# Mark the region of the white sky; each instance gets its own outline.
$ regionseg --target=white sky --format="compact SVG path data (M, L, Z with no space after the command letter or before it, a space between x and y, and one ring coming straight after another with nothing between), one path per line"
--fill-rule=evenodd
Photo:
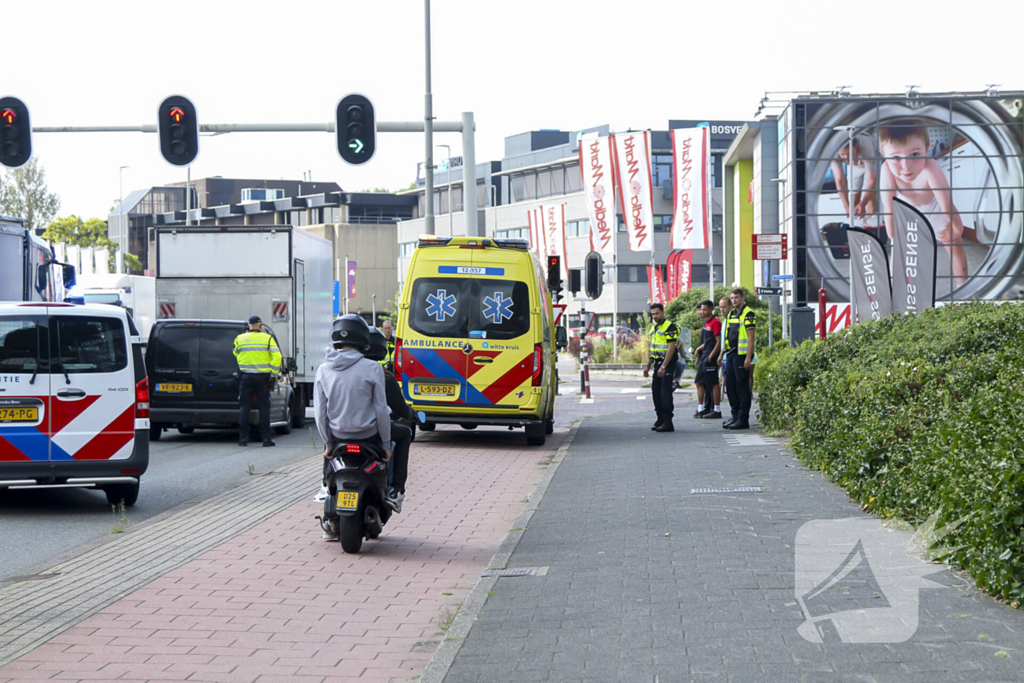
M1001 83L1005 89L1024 89L1024 73L1019 56L1024 4L1021 0L921 1L892 0L833 3L810 1L548 0L433 0L432 26L434 114L440 120L456 120L463 111L475 112L477 162L502 158L505 136L541 128L576 129L608 123L616 127L665 129L670 119L751 119L765 90L827 90L851 84L854 92L902 92L912 82L924 92L983 89L986 83ZM327 122L342 94L358 90L374 100L379 121L422 120L424 84L423 0L248 1L88 2L37 0L4 8L6 69L0 82L0 94L18 95L29 105L34 125L153 124L160 99L176 92L194 100L201 123ZM336 155L333 134L234 134L203 138L192 178L210 176L301 179L307 170L315 181L336 181L346 190L407 187L424 152L422 134L381 134L375 159L360 168L346 166ZM172 167L160 158L156 134L36 134L34 152L63 203L59 214L105 218L118 193L119 166L123 166L123 192L185 179L185 170ZM462 154L459 134L435 134L435 143L452 145L452 155ZM626 30L637 21L636 40L630 45Z

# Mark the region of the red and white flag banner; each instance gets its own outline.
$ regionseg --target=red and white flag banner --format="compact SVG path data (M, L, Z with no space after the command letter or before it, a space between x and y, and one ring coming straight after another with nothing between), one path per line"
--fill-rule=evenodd
M653 210L653 202L650 157L650 131L623 133L612 136L617 185L629 242L629 249L633 251L648 251L652 250Z
M677 275L676 264L679 253L673 250L668 257L666 265L666 279L665 281L666 295L670 301L674 299L678 296L677 286Z
M688 249L680 252L676 262L677 280L677 296L682 293L689 291L692 285L692 270L693 250Z
M660 303L664 305L666 301L664 282L662 272L660 266L647 266L650 303Z
M568 280L568 268L566 242L565 207L565 204L541 206L541 213L543 217L543 226L545 233L545 245L546 251L545 256L557 255L561 257L561 261L564 279Z
M672 231L672 249L708 249L708 235L707 196L709 179L707 175L708 153L708 127L676 129L670 130L673 152L674 191L673 197L674 205Z
M544 258L548 254L547 239L547 231L544 226L545 222L544 217L544 211L543 206L528 210L528 221L531 247L539 260Z
M598 251L607 261L613 256L616 225L614 190L614 177L611 148L612 138L591 134L581 138L579 145L579 163L589 216L592 251Z

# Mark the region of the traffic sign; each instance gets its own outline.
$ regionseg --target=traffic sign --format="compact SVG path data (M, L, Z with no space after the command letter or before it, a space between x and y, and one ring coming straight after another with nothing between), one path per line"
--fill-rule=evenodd
M782 287L755 287L755 294L760 295L776 296L780 296L784 293Z
M777 274L772 276L772 281L785 281L794 280L795 276L791 274Z
M752 235L752 258L755 260L782 260L788 258L788 238L787 234L768 233L770 234L756 234Z

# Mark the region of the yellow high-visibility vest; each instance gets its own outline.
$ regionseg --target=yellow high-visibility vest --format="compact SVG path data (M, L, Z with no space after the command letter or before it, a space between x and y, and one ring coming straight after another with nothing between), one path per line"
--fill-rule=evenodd
M652 325L649 332L651 357L657 359L664 358L667 353L669 344L672 343L678 345L678 341L680 332L678 325L666 319L659 325Z
M234 340L234 352L240 371L244 373L261 374L270 374L276 377L280 372L282 357L280 351L273 337L265 332L249 330L239 335Z

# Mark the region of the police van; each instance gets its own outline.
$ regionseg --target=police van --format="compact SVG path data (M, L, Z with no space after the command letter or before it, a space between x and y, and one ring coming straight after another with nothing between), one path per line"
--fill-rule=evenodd
M59 303L0 303L0 488L67 487L88 487L102 490L111 504L133 505L138 497L140 479L149 465L149 389L138 330L123 308L105 305L75 305Z
M395 373L408 404L427 415L427 432L437 424L458 424L469 430L483 425L525 428L528 444L541 446L553 429L554 402L557 389L555 373L555 333L551 299L543 272L524 240L500 240L478 237L450 237L422 236L411 260L400 301L395 353Z

